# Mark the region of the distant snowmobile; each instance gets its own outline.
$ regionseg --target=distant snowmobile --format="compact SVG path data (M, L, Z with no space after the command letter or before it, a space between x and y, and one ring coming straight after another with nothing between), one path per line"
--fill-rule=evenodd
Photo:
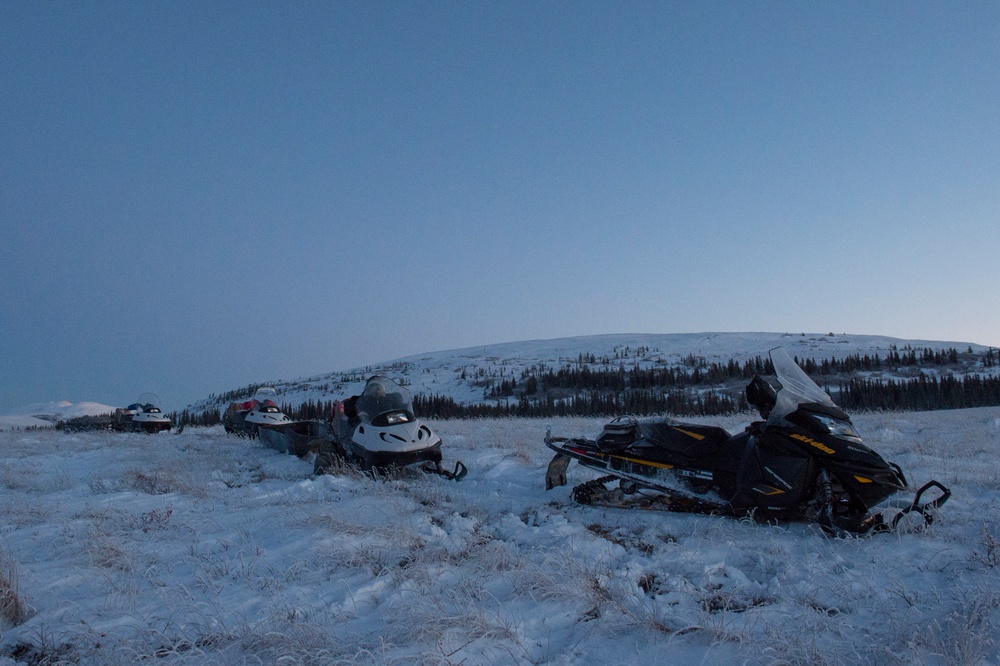
M276 390L271 387L261 387L255 393L252 399L244 402L231 402L223 416L223 422L226 432L253 438L258 437L258 430L261 425L273 425L291 422L289 418L281 412L277 405L278 398Z
M123 432L133 431L138 432L156 433L171 429L173 425L172 420L160 410L158 397L152 393L144 393L139 397L138 401L125 408L117 408L113 414L75 417L61 423L60 427L67 431L108 430Z
M368 380L362 393L345 401L336 401L329 437L322 441L314 463L314 473L323 474L336 465L338 458L355 463L365 470L383 470L423 463L421 470L438 474L446 478L458 480L466 475L467 469L461 462L457 462L453 471L447 471L442 466L441 438L414 416L410 392L386 377L375 375Z
M771 518L814 521L832 535L861 534L894 529L905 514L915 513L930 524L935 510L947 501L951 492L937 481L929 481L888 523L876 506L908 485L900 466L887 462L864 444L846 413L803 372L783 348L775 348L769 353L776 372L778 390L756 375L746 387L747 398L765 420L752 423L744 432L733 435L719 427L679 422L671 419L619 417L606 425L597 439L553 437L549 431L544 442L557 453L547 468L546 489L566 484L566 468L572 459L607 475L575 487L571 495L578 503ZM923 494L933 487L940 492L935 499L922 503ZM618 488L607 486L617 480Z
M158 396L152 393L143 393L136 402L126 408L131 414L129 429L136 431L144 431L150 433L155 433L171 429L173 424L169 417L162 413Z

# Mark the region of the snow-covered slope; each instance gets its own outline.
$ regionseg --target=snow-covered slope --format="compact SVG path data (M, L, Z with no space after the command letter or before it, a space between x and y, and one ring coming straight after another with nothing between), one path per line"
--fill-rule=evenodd
M582 357L594 357L593 367L661 367L682 366L693 356L709 363L735 360L740 363L758 356L766 357L768 349L783 345L794 356L819 360L861 355L885 357L891 350L919 349L972 351L983 354L988 347L966 342L908 340L879 336L836 334L774 333L697 333L693 334L614 334L516 342L426 353L401 358L377 365L289 380L265 381L278 389L284 402L297 404L310 400L331 400L358 392L369 375L377 373L404 380L414 393L447 396L464 405L483 401L482 378L518 377L524 369L543 364L553 368L575 363ZM221 406L224 400L202 400L188 407L194 413Z
M104 414L114 412L114 407L94 402L84 402L74 403L66 400L44 403L35 403L14 409L7 414L0 417L0 428L18 428L51 426L59 421L81 416Z
M0 430L9 429L23 429L31 427L49 427L53 425L53 422L26 415L8 415L4 416L0 416Z

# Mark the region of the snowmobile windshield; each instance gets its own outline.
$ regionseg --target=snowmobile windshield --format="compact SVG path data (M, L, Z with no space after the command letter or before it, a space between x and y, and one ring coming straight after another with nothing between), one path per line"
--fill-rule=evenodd
M357 398L356 409L364 421L372 422L381 415L391 412L404 412L408 414L412 413L411 397L409 391L403 388L388 378L380 376L374 376L368 380L363 393Z
M155 411L159 412L160 401L157 395L153 393L143 393L134 405L130 405L128 409L134 409L138 408L144 411L151 411L151 408L155 408Z
M803 406L811 405L821 411L833 410L833 414L844 414L829 395L812 380L795 362L783 348L779 347L768 352L775 370L777 382L780 386L776 396L775 405L767 417L767 425L781 425L787 422L789 416Z
M278 404L278 395L275 389L271 387L260 387L255 393L252 399L260 405L264 405L269 401L274 405Z

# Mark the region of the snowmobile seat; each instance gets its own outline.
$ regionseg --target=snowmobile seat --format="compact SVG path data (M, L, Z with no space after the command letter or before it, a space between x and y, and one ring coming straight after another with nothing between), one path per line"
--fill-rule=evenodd
M605 425L596 442L599 449L603 451L619 451L634 443L642 437L638 420L630 416L622 416Z
M343 401L343 410L348 419L354 419L358 418L358 414L356 405L359 395L354 395Z
M729 433L721 427L697 424L682 423L667 419L660 419L640 423L644 439L656 447L690 458L699 458L715 454L730 437Z

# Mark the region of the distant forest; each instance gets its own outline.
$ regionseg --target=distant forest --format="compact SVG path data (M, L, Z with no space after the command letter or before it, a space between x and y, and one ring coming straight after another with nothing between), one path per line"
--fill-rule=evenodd
M769 359L758 356L745 362L710 363L692 355L679 366L643 369L636 363L581 354L576 361L554 368L542 363L524 370L517 376L495 375L480 369L473 377L461 376L483 390L483 400L475 404L460 404L447 395L413 395L415 414L427 418L445 419L491 417L614 416L629 414L639 416L665 413L680 416L710 416L743 412L749 409L742 387L756 374L767 378L775 373ZM990 369L1000 364L1000 354L993 348L981 355L973 352L904 348L882 356L854 355L839 359L794 359L846 411L919 411L1000 405L1000 377L969 369ZM292 419L325 419L332 411L333 401L310 400L299 405L283 404L280 409ZM178 424L213 425L221 422L218 410L212 409L194 415L185 410L175 418ZM245 400L257 387L253 386L218 397L217 401ZM636 353L639 358L647 351L640 348Z

